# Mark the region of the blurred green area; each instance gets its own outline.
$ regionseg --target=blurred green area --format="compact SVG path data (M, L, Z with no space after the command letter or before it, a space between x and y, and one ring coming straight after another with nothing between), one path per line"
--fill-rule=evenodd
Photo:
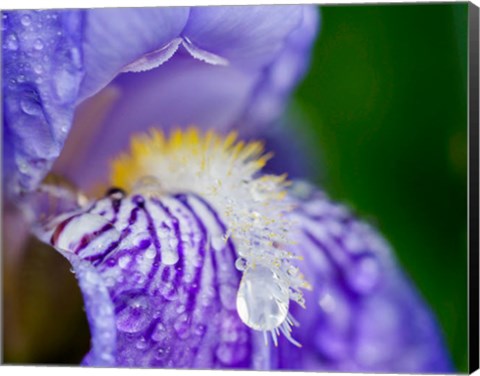
M295 105L306 119L297 124L298 130L317 153L316 157L322 164L316 183L321 184L332 197L346 203L377 226L393 246L400 262L413 280L438 317L458 371L467 372L467 32L468 4L449 4L326 6L321 8L322 25L309 72L296 94Z

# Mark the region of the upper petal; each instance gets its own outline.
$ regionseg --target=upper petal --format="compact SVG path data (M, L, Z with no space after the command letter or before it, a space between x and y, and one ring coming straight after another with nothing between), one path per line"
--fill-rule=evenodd
M34 188L44 176L60 153L71 125L80 83L83 76L82 53L80 46L82 31L82 11L10 11L2 13L3 44L2 48L3 90L3 119L4 127L3 150L4 182L8 182L7 193L11 193Z
M146 54L151 54L151 59L157 61L158 66L172 56L176 49L174 39L179 36L187 21L189 14L189 7L157 7L155 8L116 8L92 9L87 11L85 25L85 34L83 44L86 73L82 86L79 101L94 94L109 83L113 78L124 70L135 70L134 66L129 66Z
M283 47L286 39L302 22L303 6L273 6L229 6L207 7L192 7L188 23L182 35L198 48L213 53L226 59L232 64L246 70L257 70L270 63Z

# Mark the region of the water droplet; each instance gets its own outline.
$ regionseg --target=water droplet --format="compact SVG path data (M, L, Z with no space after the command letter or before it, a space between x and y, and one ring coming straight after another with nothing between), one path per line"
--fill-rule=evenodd
M161 361L165 360L171 351L171 348L168 346L160 346L155 352L155 358L160 361Z
M289 302L289 296L288 289L278 275L268 268L261 265L256 265L255 267L249 268L244 272L237 295L237 310L240 317L246 325L256 330L268 331L276 328L284 322L288 314Z
M162 248L161 249L161 253L162 263L166 265L174 265L178 262L179 258L179 256L178 252L176 248L177 245L173 246L171 240L175 238L171 237L169 241L165 241L161 244Z
M177 319L174 324L174 328L177 334L180 339L186 339L190 336L191 322L190 318L187 313L182 313Z
M216 251L220 251L223 250L226 244L226 242L223 236L224 235L216 234L218 235L213 235L211 238L211 244L212 248Z
M118 330L129 333L135 333L140 331L146 328L150 322L149 317L148 306L148 302L146 298L142 297L137 297L128 302L127 306L118 313L116 325Z
M30 25L31 23L31 17L29 15L25 15L21 17L21 21L22 25L26 27Z
M120 257L118 261L118 266L119 264L120 268L125 269L127 268L129 263L131 259L132 258L128 255L124 255Z
M297 275L298 275L299 271L299 268L293 265L290 265L287 270L287 274L293 277Z
M34 64L33 69L34 72L38 74L41 74L43 72L43 68L41 64Z
M44 44L42 40L41 39L37 39L34 43L34 45L33 45L36 50L42 50L44 48Z
M18 49L18 41L17 37L13 34L9 34L5 39L5 47L10 50L14 51Z
M141 337L136 343L136 348L140 350L143 350L147 348L148 347L148 343L146 339L143 337Z
M245 258L239 257L235 262L235 266L239 271L243 271L247 268L248 264L247 260Z
M144 253L146 259L154 259L156 255L156 251L155 248L151 247L150 247L145 251L145 255Z
M18 163L18 166L20 173L25 174L28 172L29 168L28 169L28 164L25 162L22 161Z
M167 336L167 332L165 327L162 322L158 322L155 327L151 335L151 339L157 342L159 342L166 338Z
M22 110L24 113L32 116L36 116L42 114L42 109L40 104L38 101L31 97L25 97L20 100L20 106Z
M175 286L171 283L166 283L162 285L161 289L161 293L164 298L170 301L173 301L178 299L178 291Z

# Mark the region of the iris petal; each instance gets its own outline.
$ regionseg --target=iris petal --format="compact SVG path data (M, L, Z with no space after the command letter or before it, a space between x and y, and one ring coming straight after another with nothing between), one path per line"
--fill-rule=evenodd
M209 128L225 132L231 129L238 129L241 133L255 136L271 126L282 114L289 95L304 73L309 59L309 52L318 28L318 9L312 6L290 7L212 7L220 14L225 14L234 26L248 29L249 23L255 20L263 26L255 32L264 34L258 42L250 33L231 43L239 43L231 48L247 49L245 59L259 49L261 45L280 45L280 49L272 50L268 48L270 60L262 54L262 69L245 69L242 65L234 64L236 58L223 51L210 50L233 59L232 64L225 66L209 64L194 58L180 47L171 59L155 69L144 72L121 74L111 83L119 92L118 99L103 122L97 128L95 137L87 147L86 158L76 158L74 168L67 165L60 171L85 190L105 178L110 158L127 147L131 134L156 126L167 129L181 125L195 125L205 129ZM187 26L189 38L193 38L195 30L212 42L213 35L230 30L223 21L219 22L217 13L210 14L209 7L199 7L192 10ZM280 23L281 14L288 21L289 28L265 28L275 22ZM199 26L208 21L213 22L204 29ZM268 9L277 17L270 21ZM295 9L292 16L284 14ZM212 46L200 45L206 49ZM236 13L238 19L232 21ZM82 127L82 123L75 126Z
M71 125L80 83L83 76L82 52L79 47L81 35L83 14L81 11L12 11L2 13L3 42L2 53L3 68L4 154L4 182L8 180L9 193L33 189L44 176L60 153Z
M194 195L176 195L160 198L151 198L138 195L123 197L121 191L112 191L109 196L96 202L85 209L59 217L49 231L43 233L44 240L48 240L72 263L83 292L92 335L92 347L83 364L152 367L225 368L261 368L269 366L269 353L265 350L261 333L255 332L244 325L237 314L235 298L241 274L235 268L235 250L232 241L220 243L214 240L225 232L225 227L212 207L205 201Z
M193 45L203 50L213 53L226 59L241 69L248 70L257 70L269 64L284 47L285 39L301 24L303 16L302 6L243 6L223 7L192 7L189 21L182 34L189 39Z
M280 359L282 368L293 369L318 369L336 371L435 373L452 372L453 368L438 325L432 313L409 280L399 268L388 244L371 226L358 220L344 206L334 203L325 194L303 185L297 185L297 189L296 210L292 215L298 223L295 233L298 242L296 250L305 258L302 270L315 288L305 294L307 310L297 310L294 314L303 326L298 339L305 346L299 350L288 347L281 349Z
M189 7L160 7L156 8L119 8L93 9L86 12L85 35L83 43L85 57L86 75L82 85L79 101L94 94L109 83L114 77L125 69L130 70L129 66L146 54L161 50L170 44L173 40L179 36L187 21L189 14ZM160 56L151 56L151 60L158 60ZM167 60L167 54L163 60Z

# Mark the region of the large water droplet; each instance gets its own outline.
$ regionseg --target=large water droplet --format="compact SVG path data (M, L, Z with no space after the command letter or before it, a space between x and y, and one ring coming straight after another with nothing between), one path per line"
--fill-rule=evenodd
M247 269L244 273L237 294L237 310L240 317L246 325L256 330L266 331L274 329L283 323L287 316L289 305L289 295L287 286L279 279L278 275L268 268L261 265L257 265Z
M140 331L146 328L150 322L148 308L148 302L146 298L142 297L137 297L128 302L126 306L123 310L118 313L116 325L118 330L129 333L135 333Z

